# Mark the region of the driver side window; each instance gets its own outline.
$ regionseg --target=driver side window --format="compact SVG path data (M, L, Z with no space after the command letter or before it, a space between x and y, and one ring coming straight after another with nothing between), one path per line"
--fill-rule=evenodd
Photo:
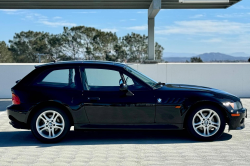
M91 91L119 91L119 81L121 78L120 74L118 71L107 69L89 68L85 68L82 75L86 77L84 79L83 77L84 89Z

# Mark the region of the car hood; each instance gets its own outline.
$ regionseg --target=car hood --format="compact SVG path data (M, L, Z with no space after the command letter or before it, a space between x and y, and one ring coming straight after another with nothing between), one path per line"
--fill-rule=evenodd
M238 97L234 95L227 92L221 90L208 87L199 86L195 85L179 84L167 84L165 85L167 88L171 88L181 90L187 90L202 91L212 92L214 93L227 95L235 97Z

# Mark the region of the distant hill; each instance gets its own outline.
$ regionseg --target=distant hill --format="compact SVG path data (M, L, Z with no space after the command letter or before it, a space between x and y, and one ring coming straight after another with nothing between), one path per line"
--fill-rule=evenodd
M197 55L198 54L192 53L182 53L168 52L164 52L163 55L163 57L192 57Z
M237 57L229 55L228 55L221 53L205 53L203 54L198 55L195 57L199 57L205 62L214 62L218 61L223 62L227 62L238 61L243 62L247 61L249 57ZM165 61L172 62L185 62L186 60L190 61L190 57L165 57L163 58Z
M243 57L250 57L250 54L246 54L245 52L236 52L234 53L228 54L232 56Z

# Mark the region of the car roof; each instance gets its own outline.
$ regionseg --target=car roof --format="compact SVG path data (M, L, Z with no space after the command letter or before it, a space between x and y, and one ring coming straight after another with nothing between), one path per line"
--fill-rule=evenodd
M116 66L123 67L128 66L124 63L115 62L109 61L104 61L90 60L86 60L78 61L80 60L76 60L74 61L60 61L48 63L40 65L35 65L35 68L45 67L54 66L60 66L77 65L81 65L85 64L92 65L105 65Z

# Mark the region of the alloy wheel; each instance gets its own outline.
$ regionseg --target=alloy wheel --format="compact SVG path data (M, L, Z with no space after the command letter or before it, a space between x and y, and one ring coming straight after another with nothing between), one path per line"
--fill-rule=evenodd
M59 136L64 131L65 123L63 118L61 114L53 110L47 110L49 111L42 112L38 117L36 121L36 129L39 134L43 137L49 139L53 139Z
M219 115L213 110L209 109L201 109L203 110L199 110L194 116L192 122L193 128L198 135L205 137L210 137L217 133L220 128L220 125L221 123Z

